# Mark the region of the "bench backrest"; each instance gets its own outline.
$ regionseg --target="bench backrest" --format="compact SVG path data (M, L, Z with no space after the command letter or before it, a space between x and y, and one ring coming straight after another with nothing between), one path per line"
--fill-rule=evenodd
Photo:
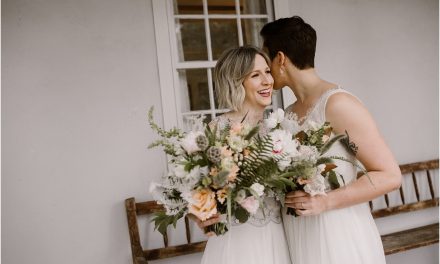
M167 233L163 237L164 247L155 249L143 249L140 238L137 217L143 215L147 215L164 210L163 205L158 205L155 201L139 202L137 204L134 198L125 199L125 204L131 245L133 260L133 264L146 264L148 260L154 260L200 252L205 249L206 241L192 243L190 233L189 220L185 216L185 230L187 243L175 246L169 246ZM439 168L439 159L402 165L400 167L403 177L412 177L412 182L417 201L408 202L404 193L407 181L403 181L403 185L399 189L401 203L394 205L390 204L389 194L385 194L381 199L385 200L386 208L375 209L372 202L370 200L370 207L375 218L432 207L439 205L438 192L436 195L432 176L430 170L434 170ZM430 199L421 199L421 186L429 188ZM426 177L426 181L421 181L422 177Z
M391 205L389 196L396 193L392 193L386 194L379 198L384 200L386 207L384 208L374 208L373 201L369 202L373 217L378 218L405 212L408 212L433 207L439 205L439 199L438 192L436 192L433 178L430 171L435 170L439 168L439 159L402 165L400 167L403 177L402 185L397 192L399 193L400 201ZM415 193L416 200L409 201L410 191ZM422 197L422 195L427 188L429 191L429 197ZM404 190L408 192L406 194Z

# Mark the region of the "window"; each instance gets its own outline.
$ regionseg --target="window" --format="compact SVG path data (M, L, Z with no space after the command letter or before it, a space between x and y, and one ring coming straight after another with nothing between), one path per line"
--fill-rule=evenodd
M153 0L153 8L159 63L159 67L165 127L175 126L184 127L185 123L194 115L205 114L208 121L218 115L230 110L220 109L216 100L213 81L213 68L217 60L225 49L250 44L261 47L262 43L259 33L264 24L273 20L273 3L269 0ZM277 95L273 99L273 107L281 107L281 96Z

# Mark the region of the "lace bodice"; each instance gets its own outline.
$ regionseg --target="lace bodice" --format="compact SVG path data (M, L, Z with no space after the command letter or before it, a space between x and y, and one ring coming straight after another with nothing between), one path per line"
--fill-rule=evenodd
M332 89L328 90L322 94L315 104L307 113L303 118L299 119L297 118L296 114L292 112L292 106L287 107L285 112L289 117L297 122L297 127L298 131L308 129L315 123L320 125L327 121L325 113L327 102L329 98L333 95L337 93L345 93L353 95L340 87L337 87ZM339 182L341 186L350 182L356 179L357 173L355 166L345 161L335 160L335 164L337 165L336 172L344 178L339 177ZM346 158L351 161L355 163L355 158L346 148L341 142L336 142L332 147L325 155L328 156L337 156ZM331 136L334 136L333 132Z

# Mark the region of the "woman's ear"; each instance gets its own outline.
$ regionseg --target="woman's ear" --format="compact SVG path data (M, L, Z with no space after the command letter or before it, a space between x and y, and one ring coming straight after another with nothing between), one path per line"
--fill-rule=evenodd
M284 53L282 51L278 51L276 57L276 61L279 67L280 66L285 66L286 61L286 57Z
M279 51L278 51L275 58L275 62L279 68L281 73L285 73L284 72L286 68L286 63L287 58L283 52Z

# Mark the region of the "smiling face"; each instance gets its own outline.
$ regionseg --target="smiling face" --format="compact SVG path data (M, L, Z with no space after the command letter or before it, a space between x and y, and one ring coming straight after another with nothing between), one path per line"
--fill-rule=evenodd
M261 55L257 54L255 58L254 66L252 70L246 77L243 82L243 84L245 91L245 97L244 104L253 107L263 108L271 104L271 97L273 89L273 85L274 81L271 74L270 69L265 59Z

